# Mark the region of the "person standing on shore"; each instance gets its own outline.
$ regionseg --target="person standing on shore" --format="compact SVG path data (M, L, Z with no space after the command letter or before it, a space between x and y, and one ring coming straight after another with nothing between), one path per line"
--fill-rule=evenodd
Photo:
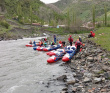
M68 39L68 40L70 44L70 46L72 46L73 38L72 39L71 34Z
M56 35L53 36L54 40L54 43L56 43Z
M77 48L76 52L77 54L80 50L80 46L83 45L79 40L78 38L77 41L75 43L76 48Z
M82 42L81 36L79 36L79 41Z

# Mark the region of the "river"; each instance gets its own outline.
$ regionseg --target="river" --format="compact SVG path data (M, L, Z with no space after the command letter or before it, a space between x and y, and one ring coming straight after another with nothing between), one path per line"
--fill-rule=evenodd
M37 38L26 38L17 40L1 41L0 42L0 93L60 93L60 92L63 87L64 86L60 86L56 81L56 86L54 86L55 84L49 86L51 87L46 87L46 81L48 84L48 80L54 78L58 77L62 75L63 75L64 69L64 67L60 66L59 66L62 62L63 61L56 62L58 63L51 64L47 64L47 58L48 60L49 56L47 56L45 52L34 51L32 47L26 47L25 44L28 44L30 40L34 41L34 40L38 41L41 37Z

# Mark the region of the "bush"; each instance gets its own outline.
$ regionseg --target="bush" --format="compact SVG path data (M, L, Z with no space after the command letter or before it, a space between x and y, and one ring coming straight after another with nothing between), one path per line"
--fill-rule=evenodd
M1 25L8 29L10 25L8 24L9 23L4 20L0 22Z

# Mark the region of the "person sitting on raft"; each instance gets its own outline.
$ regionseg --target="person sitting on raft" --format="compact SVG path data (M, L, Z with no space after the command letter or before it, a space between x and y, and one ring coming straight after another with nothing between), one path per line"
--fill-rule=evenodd
M32 44L32 41L30 40L29 44Z
M76 52L77 54L80 50L80 46L83 45L79 40L78 38L77 41L75 43L76 48L77 48Z
M36 44L35 39L33 43L34 44Z
M47 38L44 38L45 43L47 40Z
M52 46L56 44L52 41L51 44Z
M46 48L47 47L47 43L46 42L43 44Z
M43 44L42 39L39 43L40 46L44 45Z
M90 35L89 33L88 38L95 37L95 33L92 32L94 31L90 31Z
M72 39L71 34L68 39L68 40L70 44L70 46L72 46L73 38Z

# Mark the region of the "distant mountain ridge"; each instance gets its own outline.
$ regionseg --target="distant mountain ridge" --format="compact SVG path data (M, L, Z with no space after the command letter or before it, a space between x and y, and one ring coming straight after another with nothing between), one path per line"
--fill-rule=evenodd
M110 0L61 0L53 4L55 5L55 6L62 10L63 13L66 14L68 10L69 11L70 11L71 16L74 11L76 14L76 16L85 21L93 19L92 18L92 8L94 4L95 6L96 16L100 16L104 14L104 6L107 6L107 11L110 11L110 6L109 8L110 4Z

